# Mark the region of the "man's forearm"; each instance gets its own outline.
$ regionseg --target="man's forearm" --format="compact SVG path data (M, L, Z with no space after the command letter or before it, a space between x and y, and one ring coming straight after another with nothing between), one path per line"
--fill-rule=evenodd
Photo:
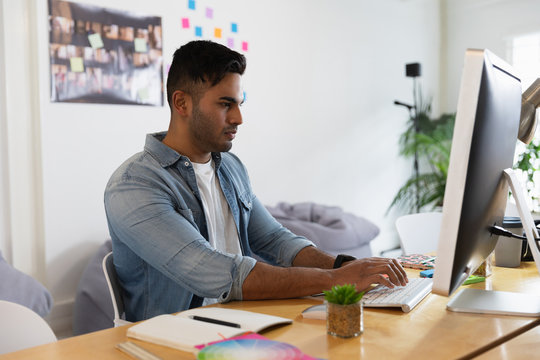
M332 277L331 270L315 268L301 267L280 267L274 266L261 262L257 263L245 280L243 284L242 291L244 300L268 299L278 299L300 297L322 292L322 290L331 288L333 282Z
M298 252L298 253L293 261L293 266L298 267L313 267L323 269L332 269L335 259L335 257L328 254L320 250L313 246L307 246Z
M321 251L313 246L307 246L298 252L293 262L293 267L277 267L268 265L263 263L259 263L254 267L249 275L244 282L243 289L243 299L247 300L252 299L263 299L299 297L319 293L324 289L330 289L332 282L332 276L328 269L332 268L334 261L334 257Z
M374 284L382 284L391 288L395 286L405 286L408 281L405 270L396 259L380 258L365 258L347 262L337 269L332 269L334 258L330 256L326 257L308 247L299 252L293 263L294 267L280 267L260 262L255 265L243 282L242 291L243 300L292 298L315 294L329 289L333 286L347 283L355 285L359 291L364 290ZM309 267L314 266L314 262L309 260L311 258L320 261L323 268Z

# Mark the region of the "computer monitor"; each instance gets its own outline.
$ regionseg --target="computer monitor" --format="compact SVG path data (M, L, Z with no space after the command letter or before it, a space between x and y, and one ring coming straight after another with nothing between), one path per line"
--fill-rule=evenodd
M478 50L470 49L466 51L457 109L443 208L443 212L436 259L433 286L433 293L449 296L475 271L494 250L498 237L492 234L491 227L495 225L502 226L508 195L508 181L504 171L512 167L520 119L522 92L520 79L511 66L487 50ZM501 301L499 292L488 292L479 290L455 297L448 305L449 310L488 313L515 313L509 308L493 308L492 300L486 298L498 297L495 302ZM540 316L540 305L536 304L531 310L533 316ZM529 302L525 295L508 293L512 296L520 296L522 301ZM519 300L514 297L510 301Z

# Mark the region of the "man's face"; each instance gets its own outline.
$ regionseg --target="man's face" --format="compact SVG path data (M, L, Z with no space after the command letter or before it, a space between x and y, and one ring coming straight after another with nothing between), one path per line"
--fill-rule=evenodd
M225 152L230 150L232 146L232 141L235 137L238 125L242 124L242 118L240 107L243 101L243 94L241 86L241 75L234 73L228 73L218 84L207 89L203 94L197 103L193 104L193 109L192 116L189 123L189 131L192 141L195 146L201 153L220 152Z

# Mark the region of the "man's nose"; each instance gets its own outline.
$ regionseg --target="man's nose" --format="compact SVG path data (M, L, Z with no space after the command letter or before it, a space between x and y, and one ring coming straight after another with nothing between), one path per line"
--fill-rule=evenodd
M239 125L243 123L243 117L239 106L236 106L233 110L229 112L229 123L237 125Z

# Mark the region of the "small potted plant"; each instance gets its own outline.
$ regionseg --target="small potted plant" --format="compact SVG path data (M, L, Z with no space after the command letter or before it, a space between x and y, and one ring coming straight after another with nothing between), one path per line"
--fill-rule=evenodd
M365 292L358 292L355 286L350 284L333 286L330 291L324 291L327 316L327 332L331 335L346 338L358 336L363 333L363 304L361 300Z

